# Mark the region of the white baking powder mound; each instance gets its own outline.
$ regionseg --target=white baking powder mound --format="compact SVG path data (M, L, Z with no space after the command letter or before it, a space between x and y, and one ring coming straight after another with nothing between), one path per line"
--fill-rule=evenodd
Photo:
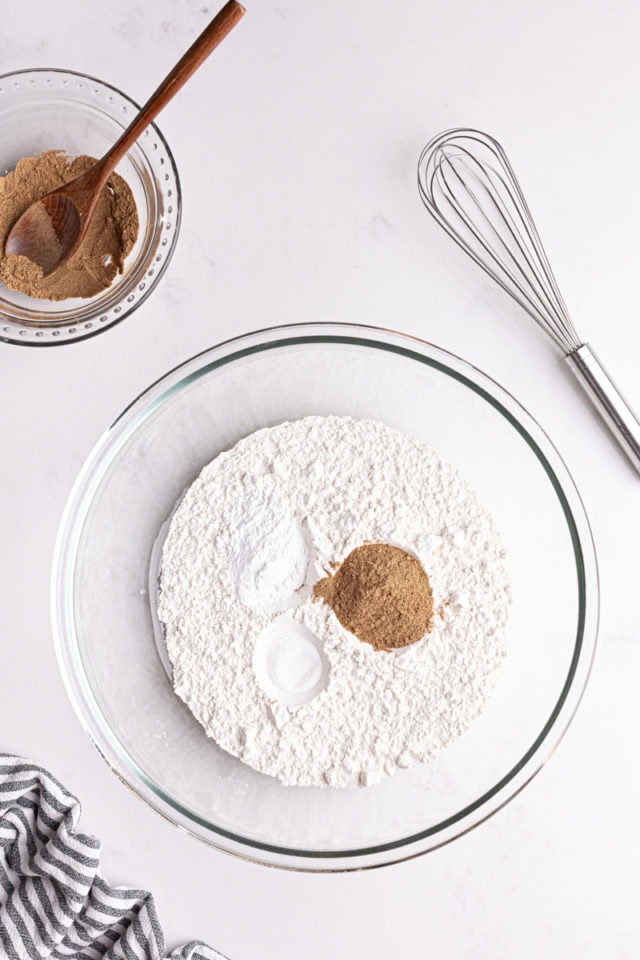
M504 551L491 517L456 471L436 453L408 436L375 421L336 417L310 417L254 432L207 465L186 493L172 519L163 549L158 614L164 627L175 690L217 744L255 769L291 785L367 786L398 770L426 762L469 728L487 702L506 652L510 589ZM394 651L378 651L343 628L326 602L312 599L312 585L363 542L398 544L419 559L431 582L435 614L430 631L416 644Z

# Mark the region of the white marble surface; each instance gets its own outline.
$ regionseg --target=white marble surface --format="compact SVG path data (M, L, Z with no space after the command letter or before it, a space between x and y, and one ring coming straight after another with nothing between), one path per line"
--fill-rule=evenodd
M640 484L537 329L439 234L419 204L413 179L417 155L427 137L454 124L478 125L496 133L507 146L539 223L563 290L584 335L593 341L636 407L640 408L638 289L640 194L635 165L640 139L638 109L640 8L634 0L484 0L399 0L394 4L338 0L250 1L244 22L167 111L159 124L174 150L184 186L184 224L176 257L154 296L124 325L85 343L49 351L0 346L0 435L2 494L0 510L0 749L23 753L49 766L84 802L83 826L102 837L108 878L153 889L170 946L194 937L204 938L235 960L416 957L620 960L638 956L640 860L638 732L640 725L640 615L638 603ZM233 860L175 831L122 787L90 745L69 706L56 668L49 625L48 577L55 530L71 482L97 436L131 398L169 367L221 339L259 326L302 320L338 319L387 325L421 335L470 359L513 391L546 428L573 470L592 522L601 566L602 609L600 644L590 686L573 726L547 769L505 810L461 841L411 863L361 875L323 877L288 874ZM31 0L18 8L3 0L0 70L52 65L90 72L142 99L213 14L202 0L51 2Z

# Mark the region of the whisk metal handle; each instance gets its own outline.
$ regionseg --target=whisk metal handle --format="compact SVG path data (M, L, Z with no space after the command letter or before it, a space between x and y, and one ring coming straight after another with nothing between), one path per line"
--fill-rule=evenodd
M566 360L572 371L636 469L640 472L640 422L614 382L609 375L596 354L588 343L584 343L566 356Z

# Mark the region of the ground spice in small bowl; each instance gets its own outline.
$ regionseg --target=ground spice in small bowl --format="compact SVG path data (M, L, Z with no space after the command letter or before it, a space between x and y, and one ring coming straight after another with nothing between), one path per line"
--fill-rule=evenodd
M122 177L113 172L101 193L86 234L77 252L51 274L44 277L41 268L24 256L4 255L6 239L15 222L31 204L49 192L83 174L96 162L94 158L82 155L72 158L57 149L36 156L22 158L11 172L0 178L0 280L6 287L34 298L56 301L72 298L90 298L109 287L118 273L123 274L125 261L136 241L139 228L138 214L131 189Z
M433 599L429 580L419 561L401 548L382 543L363 544L350 552L334 573L319 580L313 588L314 597L325 601L330 605L343 627L378 650L392 650L407 646L420 640L430 628L433 616Z

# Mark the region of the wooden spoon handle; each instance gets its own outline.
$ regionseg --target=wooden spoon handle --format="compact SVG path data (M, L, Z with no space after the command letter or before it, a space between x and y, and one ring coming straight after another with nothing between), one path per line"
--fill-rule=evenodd
M151 96L133 122L125 131L102 161L102 176L105 181L117 164L147 127L240 20L246 12L244 7L235 0L229 0L200 35Z

